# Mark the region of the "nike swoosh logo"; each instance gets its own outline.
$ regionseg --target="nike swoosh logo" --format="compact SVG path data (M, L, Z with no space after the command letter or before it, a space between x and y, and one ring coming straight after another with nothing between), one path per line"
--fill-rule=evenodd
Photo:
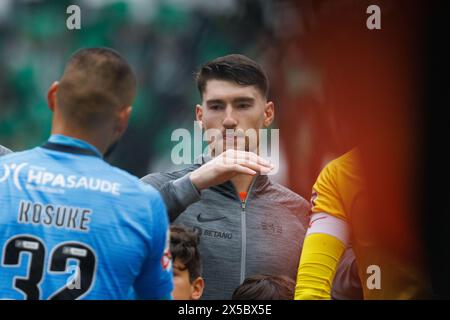
M197 216L197 220L200 222L209 222L222 220L226 218L225 216L221 217L210 218L206 218L202 217L202 213L201 213Z

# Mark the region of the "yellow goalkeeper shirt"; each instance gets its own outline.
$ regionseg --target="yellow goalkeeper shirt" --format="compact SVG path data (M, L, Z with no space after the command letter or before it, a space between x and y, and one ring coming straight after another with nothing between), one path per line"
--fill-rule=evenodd
M325 213L348 222L350 237L356 257L360 277L362 284L365 299L410 299L426 297L425 290L427 283L422 267L401 250L392 249L383 238L388 224L379 223L381 215L377 218L368 203L367 189L365 187L360 168L358 148L353 150L332 161L322 170L313 187L311 201L312 213ZM335 243L330 243L328 257L338 258ZM311 258L308 264L308 272L312 271L311 267L317 260L317 254L315 260ZM319 244L318 239L312 239L308 242L309 235L305 241L305 246L314 241ZM322 244L328 238L321 238L320 248L328 248ZM327 266L332 268L336 265L329 262ZM325 264L323 263L317 267L323 268ZM305 252L312 252L304 247ZM376 201L383 201L382 197ZM334 277L334 270L330 276ZM391 235L393 230L389 230Z

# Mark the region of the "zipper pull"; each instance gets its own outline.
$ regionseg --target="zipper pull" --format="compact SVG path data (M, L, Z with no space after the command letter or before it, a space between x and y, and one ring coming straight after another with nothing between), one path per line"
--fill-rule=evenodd
M239 195L241 202L242 209L245 210L246 203L247 193L248 192L239 192Z

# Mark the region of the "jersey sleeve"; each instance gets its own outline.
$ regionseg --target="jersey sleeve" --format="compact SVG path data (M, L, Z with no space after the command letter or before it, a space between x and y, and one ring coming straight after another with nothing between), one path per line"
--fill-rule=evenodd
M295 293L295 300L306 300L327 299L331 299L331 288L335 273L341 256L345 249L345 245L341 241L334 237L327 234L319 233L308 235L305 240L298 269Z
M159 191L165 202L171 222L175 221L180 214L185 211L188 206L200 200L200 193L190 179L189 173L187 173L183 176L178 178L170 177L164 174L156 173L158 174L151 174L144 177L141 180L146 183L151 185Z
M341 196L338 191L337 180L337 167L335 161L331 161L322 171L313 186L311 200L311 209L312 213L320 213L322 212L344 220L347 220Z
M173 276L171 256L169 251L170 245L170 237L167 211L161 196L155 190L151 205L152 211L151 236L150 251L145 261L140 275L136 280L134 288L138 299L171 299L171 293L173 289Z

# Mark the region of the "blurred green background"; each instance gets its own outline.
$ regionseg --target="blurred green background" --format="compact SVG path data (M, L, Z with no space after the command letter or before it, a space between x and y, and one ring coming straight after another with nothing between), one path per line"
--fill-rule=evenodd
M105 46L118 50L132 65L137 74L139 86L131 123L128 131L109 161L139 176L146 174L149 170L170 169L170 149L174 144L169 140L172 130L181 126L193 131L194 105L200 101L193 79L193 74L201 64L210 59L230 53L244 53L262 62L273 31L270 12L274 4L270 1L176 1L141 0L117 1L106 0L84 1L16 1L0 0L0 143L16 151L40 145L49 135L51 116L46 103L46 92L51 83L60 77L66 61L73 52L82 47ZM76 3L81 9L81 30L68 30L66 26L66 7Z
M108 46L116 49L131 63L138 77L138 92L129 129L108 161L140 177L150 172L174 170L175 166L170 159L172 147L177 143L171 141L172 130L184 127L192 132L195 106L200 100L194 81L194 74L203 63L216 57L232 53L244 54L259 62L266 70L271 81L270 98L276 105L275 128L280 128L280 171L273 179L290 187L304 197L309 198L312 185L324 164L341 152L337 148L338 141L333 134L323 88L323 63L318 57L334 60L334 52L323 46L336 28L334 20L329 20L330 14L339 19L348 9L337 5L335 0L90 0L0 0L0 143L16 152L42 144L49 136L51 124L51 112L47 109L46 96L48 87L61 76L66 61L74 51L84 47ZM81 30L69 30L66 26L67 6L77 4L81 10ZM365 11L345 0L338 3L347 3L365 21Z

